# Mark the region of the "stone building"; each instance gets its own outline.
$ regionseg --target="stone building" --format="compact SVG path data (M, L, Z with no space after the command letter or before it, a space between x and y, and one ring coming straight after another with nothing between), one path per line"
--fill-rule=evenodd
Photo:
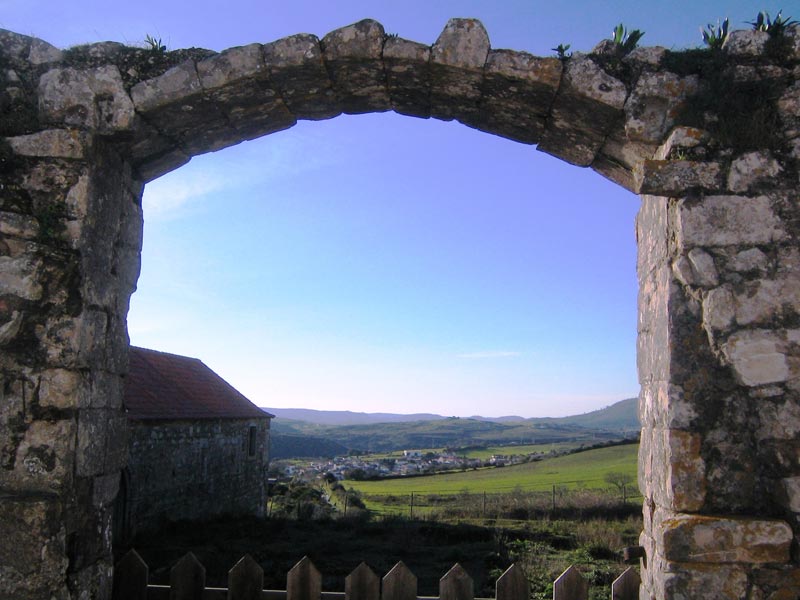
M179 519L196 519L224 513L262 515L265 504L265 474L269 457L269 430L271 415L260 409L198 359L141 348L130 347L130 370L125 383L124 403L129 424L129 462L123 472L114 512L115 538L121 540L136 532L156 526L161 522Z

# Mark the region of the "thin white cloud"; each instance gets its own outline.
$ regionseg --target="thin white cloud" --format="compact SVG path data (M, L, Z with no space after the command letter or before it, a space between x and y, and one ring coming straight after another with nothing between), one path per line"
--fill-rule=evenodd
M336 162L341 153L323 138L310 132L301 132L291 137L279 137L268 140L256 140L222 151L196 157L190 163L147 184L143 198L143 208L146 218L164 220L180 216L184 210L201 201L207 196L224 191L229 194L238 193L243 187L262 186L274 180L301 176L305 173Z
M230 184L230 179L214 172L204 172L186 167L147 184L143 198L143 208L145 215L149 218L166 218L179 212L184 206L205 196L223 189Z
M486 359L509 358L521 356L521 352L511 351L483 351L481 352L475 352L458 354L457 357L464 359Z

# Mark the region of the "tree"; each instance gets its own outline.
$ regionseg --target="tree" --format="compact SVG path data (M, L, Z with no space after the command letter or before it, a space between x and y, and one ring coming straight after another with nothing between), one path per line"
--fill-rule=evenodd
M605 474L604 481L609 484L614 486L622 493L627 486L630 486L633 482L633 478L630 474L614 471L610 471Z

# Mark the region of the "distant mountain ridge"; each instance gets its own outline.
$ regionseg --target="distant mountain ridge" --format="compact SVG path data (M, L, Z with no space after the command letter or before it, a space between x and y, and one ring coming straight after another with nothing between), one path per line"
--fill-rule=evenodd
M297 408L270 408L266 410L279 418L297 421L301 421L321 425L359 425L366 424L423 421L444 419L445 417L438 415L426 413L408 414L380 413L370 413L346 411L331 411Z
M352 450L373 452L442 447L499 446L538 443L554 443L567 441L587 443L635 436L640 427L637 415L637 402L634 398L621 401L603 409L580 415L556 418L539 418L525 419L518 417L485 418L481 417L461 418L427 414L401 415L389 413L357 413L346 411L324 411L305 409L266 409L278 417L272 422L273 457L301 457L330 456Z
M513 424L518 423L531 423L572 424L593 429L635 429L639 427L637 411L637 398L629 398L615 403L607 407L586 413L563 417L539 417L527 418L514 415L495 417L472 416L464 419L489 422ZM281 419L304 422L319 425L333 425L340 426L444 420L452 417L428 413L403 414L389 413L372 413L345 411L331 411L297 408L270 408L264 409Z

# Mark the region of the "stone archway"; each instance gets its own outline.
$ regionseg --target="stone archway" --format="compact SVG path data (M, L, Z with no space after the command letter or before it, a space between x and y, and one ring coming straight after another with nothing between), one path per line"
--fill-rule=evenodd
M660 48L640 48L622 57L612 45L563 60L492 48L479 21L452 19L433 47L386 35L378 22L363 21L324 36L301 35L219 52L141 50L106 42L63 52L35 38L0 31L3 87L0 91L0 366L3 378L0 412L0 538L0 593L17 598L108 597L111 577L110 540L112 504L125 460L125 419L120 406L128 343L125 318L138 275L143 184L203 153L292 126L299 119L327 119L339 114L384 111L457 121L537 148L579 166L587 166L643 197L637 224L640 287L638 352L642 441L639 463L645 518L642 598L778 598L800 590L800 267L798 185L800 158L800 32L796 27L779 39L757 32L734 32L723 51L672 53Z

